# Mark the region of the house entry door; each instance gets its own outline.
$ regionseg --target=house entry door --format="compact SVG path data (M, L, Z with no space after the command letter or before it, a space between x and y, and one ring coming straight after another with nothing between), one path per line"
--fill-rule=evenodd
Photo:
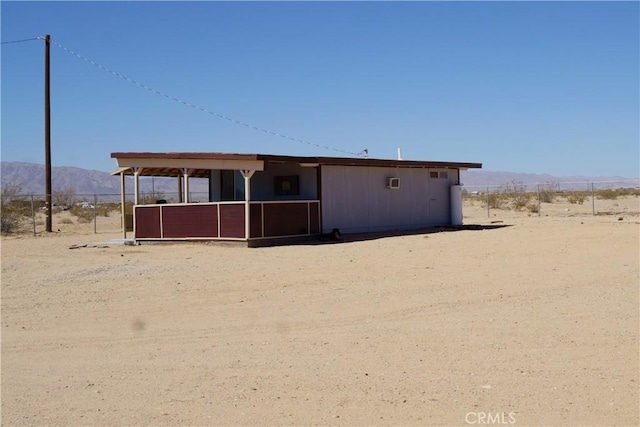
M429 179L429 223L438 225L449 224L450 222L450 182L448 178L448 172L441 172L431 171Z

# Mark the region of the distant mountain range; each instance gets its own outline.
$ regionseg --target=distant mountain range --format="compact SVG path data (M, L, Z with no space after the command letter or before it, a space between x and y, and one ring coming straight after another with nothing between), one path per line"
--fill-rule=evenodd
M108 172L84 169L76 167L52 167L52 186L54 193L59 190L73 189L76 195L120 195L120 181L119 176L113 176ZM19 186L21 194L43 195L45 191L45 167L41 164L18 162L4 162L0 163L0 188L9 185ZM177 192L177 184L176 179L142 177L140 181L140 191L148 193L152 192L168 194ZM195 192L208 192L208 183L201 179L190 180L190 191ZM126 184L128 193L133 191L133 178L128 176Z
M619 187L638 186L638 178L628 178L616 176L572 176L558 177L546 174L531 174L507 172L498 172L479 170L471 170L462 172L461 179L466 188L476 187L502 185L510 184L514 182L530 185L534 184L557 183L562 184L562 188L569 188L571 183L602 182L619 183ZM72 188L77 195L93 195L120 194L120 182L118 176L111 176L108 172L84 169L75 167L52 167L52 186L54 191ZM43 164L2 161L0 165L0 188L9 185L19 186L21 194L27 194L40 195L44 194L45 180L45 169ZM177 192L177 184L175 179L167 178L160 178L152 179L147 177L140 180L141 191L148 193L153 191L167 194ZM208 184L205 180L190 180L190 188L192 192L208 192ZM133 180L128 177L127 192L133 191Z

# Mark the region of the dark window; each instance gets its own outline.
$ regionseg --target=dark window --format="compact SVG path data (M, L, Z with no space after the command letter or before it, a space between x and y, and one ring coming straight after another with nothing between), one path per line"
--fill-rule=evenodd
M299 175L292 175L290 176L278 176L274 177L274 192L275 196L296 196L300 194L299 185Z
M438 178L438 172L436 172L432 171L431 173L430 171L430 178Z
M221 170L221 201L239 201L244 200L244 179L242 175L239 171L229 170Z

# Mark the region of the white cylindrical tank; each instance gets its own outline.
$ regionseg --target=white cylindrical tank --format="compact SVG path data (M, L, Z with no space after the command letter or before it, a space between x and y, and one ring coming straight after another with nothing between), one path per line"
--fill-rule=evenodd
M463 217L462 208L463 204L462 189L462 185L452 185L450 188L451 217L451 225L463 225Z

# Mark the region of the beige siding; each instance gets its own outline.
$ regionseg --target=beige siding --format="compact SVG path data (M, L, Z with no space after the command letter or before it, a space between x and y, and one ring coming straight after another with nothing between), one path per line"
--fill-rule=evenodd
M418 228L435 224L430 220L429 211L431 202L429 192L429 170L420 168L351 167L347 166L323 166L321 171L322 191L322 214L323 232L328 233L334 228L338 228L344 233L392 230L402 230ZM398 177L400 181L400 189L386 189L386 177Z

